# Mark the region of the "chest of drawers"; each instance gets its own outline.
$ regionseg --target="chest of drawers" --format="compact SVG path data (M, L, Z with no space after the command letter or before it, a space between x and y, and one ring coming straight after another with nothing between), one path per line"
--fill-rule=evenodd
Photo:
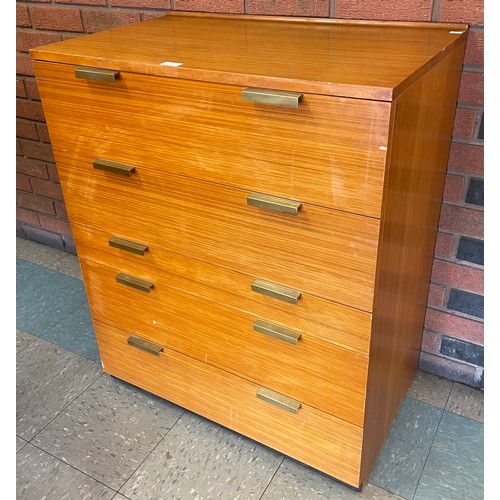
M357 488L366 480L415 371L419 351L439 213L467 31L464 25L371 22L176 13L152 20L34 49L31 55L85 283L104 370L267 445Z

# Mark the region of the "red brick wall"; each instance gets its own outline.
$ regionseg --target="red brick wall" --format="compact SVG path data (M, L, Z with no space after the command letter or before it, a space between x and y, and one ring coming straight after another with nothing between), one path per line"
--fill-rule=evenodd
M314 16L353 19L370 19L465 22L471 25L463 72L441 217L420 362L420 367L424 370L478 387L483 386L483 205L483 69L484 63L483 0L388 0L381 2L370 0L77 0L32 0L17 2L17 231L20 236L74 252L74 246L55 166L50 142L28 52L32 47L162 15L167 10L213 11L231 13Z

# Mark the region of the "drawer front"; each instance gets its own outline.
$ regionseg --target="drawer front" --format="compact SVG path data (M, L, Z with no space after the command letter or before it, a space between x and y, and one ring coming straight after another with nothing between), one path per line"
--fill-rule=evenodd
M376 217L380 215L390 113L390 103L316 95L304 95L297 109L242 101L242 87L127 73L121 73L114 84L75 79L73 66L35 61L34 65L52 142L76 152L90 143L94 150L122 161L141 162L153 168L260 192L274 191L278 196L302 199L310 203Z
M193 258L252 275L259 276L276 283L287 283L290 287L370 312L372 305L379 220L303 204L296 216L259 208L248 204L251 193L184 177L136 168L130 177L94 170L90 158L66 158L60 155L58 159L60 178L69 215L71 221L107 231L125 232L136 241L147 239L150 243Z
M92 316L96 319L132 332L143 338L154 342L257 383L267 386L317 408L359 425L363 424L365 388L367 368L367 357L309 337L308 332L290 331L277 324L268 325L267 318L258 318L232 310L215 303L182 293L147 278L146 282L155 284L150 290L142 291L115 280L122 270L104 267L82 260L82 270L86 283L91 284L87 289ZM289 343L295 338L297 343Z
M108 373L144 389L277 450L358 488L362 435L361 428L306 405L302 404L297 413L291 413L256 397L260 386L165 348L157 357L126 343L130 334L96 321L95 328L104 369Z
M160 281L172 288L212 301L255 317L265 318L270 321L301 331L307 331L309 336L368 355L371 327L371 314L311 295L300 291L300 296L295 300L296 294L291 294L288 290L288 283L275 284L265 281L265 268L260 276L252 276L237 272L183 256L150 244L148 239L135 242L129 239L126 232L107 232L93 229L74 223L72 229L80 259L89 260L102 265L115 267L128 274L144 277L154 282Z

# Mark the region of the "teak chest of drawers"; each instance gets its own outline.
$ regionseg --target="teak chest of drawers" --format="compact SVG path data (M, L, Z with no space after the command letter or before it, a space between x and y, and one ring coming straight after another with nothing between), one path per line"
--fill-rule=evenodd
M104 370L318 469L358 489L369 474L414 373L417 364L443 187L467 31L466 25L378 22L170 13L163 17L34 49L31 54L86 287Z

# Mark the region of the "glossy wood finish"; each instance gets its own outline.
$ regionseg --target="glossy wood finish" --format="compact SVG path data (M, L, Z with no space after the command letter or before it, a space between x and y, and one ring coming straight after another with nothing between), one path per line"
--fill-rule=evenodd
M112 265L131 275L142 276L154 282L160 282L182 292L202 298L257 318L263 318L286 327L306 332L311 337L352 350L364 355L368 354L371 330L371 314L329 301L303 292L297 304L292 304L251 291L253 280L262 276L254 276L218 267L212 264L187 258L154 245L150 245L144 256L132 254L109 246L109 240L117 234L127 236L127 233L99 231L73 222L72 228L75 239L78 243L79 258L101 265Z
M55 145L54 150L69 216L72 221L110 232L119 230L135 241L143 240L189 257L279 283L350 306L366 311L372 308L379 220L304 204L297 216L259 209L246 204L249 192L137 167L130 178L92 170L91 157L82 152L77 157Z
M367 479L416 367L422 330L446 166L467 31L466 25L331 20L171 13L161 18L32 50L34 66L90 303L105 371L264 443L357 488ZM243 86L304 93L296 109L242 101ZM250 290L256 277L302 292L296 305ZM248 196L264 195L294 200L292 215L248 205ZM114 83L75 79L74 67L87 65L119 71ZM93 169L97 157L134 166L129 177ZM107 244L113 236L148 245L142 256ZM143 292L116 282L119 272L153 283ZM256 394L278 394L296 414L259 399ZM283 342L268 328L294 330ZM183 63L178 68L160 64L166 61ZM131 334L134 342L152 353L126 343Z
M179 405L286 454L291 455L349 484L355 483L359 474L362 431L359 427L303 404L296 415L258 399L256 395L260 386L165 348L158 357L127 345L127 339L130 333L116 329L97 320L95 328L104 369L110 374L163 397Z
M230 309L216 303L181 293L157 281L149 294L117 283L114 277L122 270L115 267L106 267L82 260L81 265L85 283L93 283L87 290L91 312L94 318L122 329L126 329L143 338L230 372L241 377L279 392L360 426L363 424L367 357L317 340L304 331L296 346L254 331L253 324L257 318Z
M376 217L380 216L390 110L388 103L305 94L298 109L242 102L242 87L124 73L115 84L88 82L74 78L74 67L34 62L39 90L44 99L44 114L49 125L52 143L63 144L66 150L92 153L100 157L140 165L144 168L174 173L315 204Z
M99 67L144 74L169 76L190 80L215 81L238 85L380 100L392 100L454 47L465 41L467 25L429 23L433 29L424 28L425 23L398 23L393 26L375 22L360 22L326 19L314 22L310 20L290 22L276 18L250 18L246 16L200 16L168 14L164 17L94 34L82 40L77 38L31 50L32 57L36 59ZM162 66L161 62L175 62L183 64L177 67Z
M387 180L383 222L380 240L380 257L378 263L375 308L379 313L374 316L368 382L361 481L367 478L416 370L422 335L442 196L464 51L463 45L436 66L395 102L389 173Z

